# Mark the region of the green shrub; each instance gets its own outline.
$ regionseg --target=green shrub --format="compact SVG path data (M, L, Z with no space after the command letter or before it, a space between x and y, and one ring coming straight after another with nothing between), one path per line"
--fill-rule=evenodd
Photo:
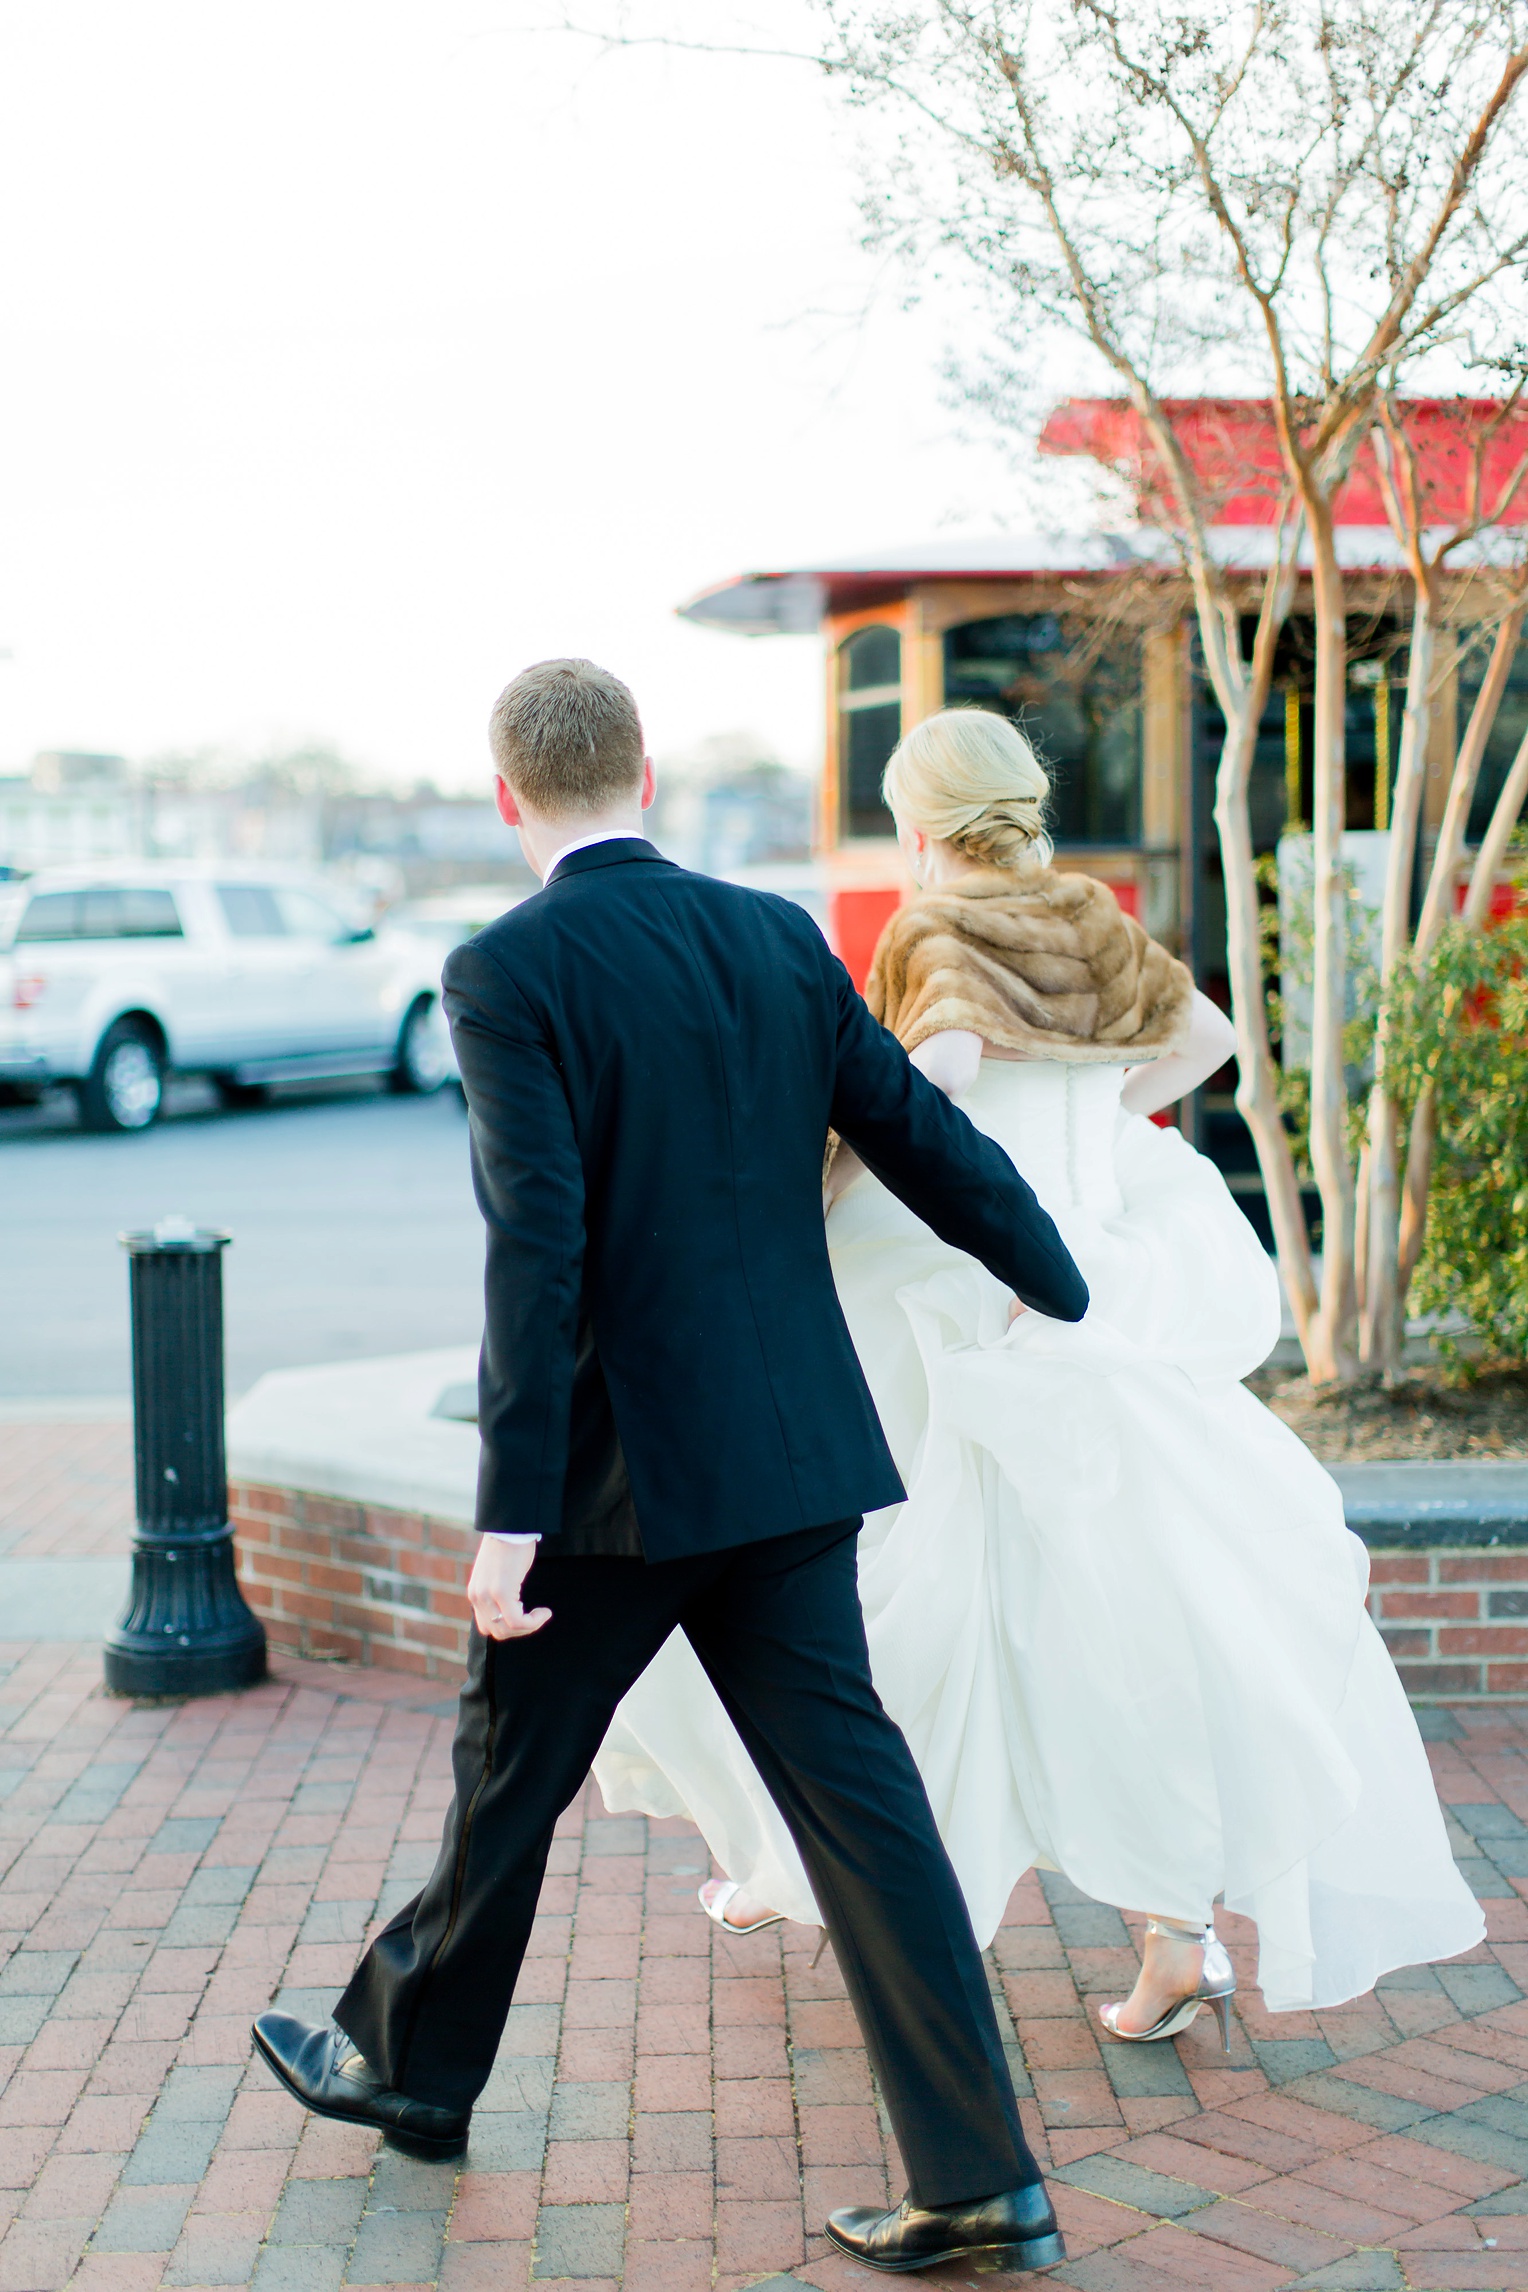
M1390 993L1392 1079L1407 1116L1428 1081L1437 1093L1437 1140L1424 1246L1408 1299L1411 1311L1463 1315L1487 1359L1521 1360L1528 1355L1528 914L1521 913L1479 934L1456 922L1446 927L1420 977L1404 966ZM1466 1375L1483 1363L1444 1335L1438 1346L1456 1374Z
M1528 1358L1528 913L1520 897L1520 913L1480 934L1455 921L1445 928L1420 975L1404 962L1388 993L1389 1077L1405 1128L1427 1083L1437 1093L1437 1135L1423 1251L1408 1296L1410 1312L1462 1317L1472 1334L1464 1341L1443 1333L1435 1341L1453 1376L1466 1378L1488 1363ZM1372 924L1350 881L1347 918L1348 1010L1343 1049L1349 1087L1348 1144L1355 1169L1363 1140L1381 986L1368 952ZM1287 1013L1281 988L1308 993L1313 975L1313 922L1308 892L1286 908L1281 935L1275 862L1259 862L1264 960L1271 1032L1281 1037ZM1309 1183L1309 1070L1291 1065L1280 1072L1280 1099L1300 1179ZM1528 890L1527 864L1516 877L1520 895Z

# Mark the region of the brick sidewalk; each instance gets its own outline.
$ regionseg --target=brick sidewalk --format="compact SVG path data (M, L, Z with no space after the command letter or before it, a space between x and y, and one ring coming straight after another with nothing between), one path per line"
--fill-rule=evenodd
M132 1427L126 1422L0 1424L0 1558L93 1557L128 1551L134 1519Z
M367 1930L413 1890L433 1859L448 1791L449 1710L417 1682L277 1659L278 1678L246 1695L176 1707L134 1707L103 1695L96 1650L45 1643L0 1650L0 2292L247 2284L275 2292L386 2285L501 2292L550 2284L650 2292L873 2281L824 2249L818 2230L829 2206L900 2191L862 2053L830 1956L812 1973L813 1935L795 1927L729 1942L695 1904L705 1851L688 1825L605 1815L592 1792L562 1822L521 1993L462 2168L410 2163L357 2132L307 2119L249 2056L248 2020L272 1999L321 2015L331 2005ZM1478 1708L1431 1715L1432 1752L1461 1855L1490 1913L1492 1942L1469 1960L1392 1977L1377 1995L1336 2012L1271 2020L1258 2009L1247 1928L1225 1921L1245 1986L1229 2068L1205 2019L1172 2047L1102 2043L1086 2000L1129 1986L1136 1958L1126 1922L1049 1877L1019 1887L993 1951L994 1978L1028 2128L1051 2168L1072 2258L1053 2280L1100 2292L1270 2292L1277 2286L1528 2287L1528 1740L1518 1716ZM947 2284L1000 2282L954 2268Z

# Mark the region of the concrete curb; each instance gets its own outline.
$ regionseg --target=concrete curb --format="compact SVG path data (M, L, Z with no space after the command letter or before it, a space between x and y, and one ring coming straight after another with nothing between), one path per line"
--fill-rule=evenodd
M1373 1550L1528 1545L1528 1461L1481 1459L1442 1461L1419 1459L1327 1466L1342 1493L1347 1524Z

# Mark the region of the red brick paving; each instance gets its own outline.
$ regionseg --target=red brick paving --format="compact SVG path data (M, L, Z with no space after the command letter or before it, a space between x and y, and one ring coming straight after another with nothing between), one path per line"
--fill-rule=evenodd
M134 1518L132 1483L132 1429L124 1422L0 1424L0 1554L6 1557L99 1556L128 1550Z
M449 1711L426 1682L291 1660L250 1694L180 1706L132 1706L104 1696L96 1650L43 1642L0 1649L0 2292L120 2292L247 2283L264 2292L412 2285L435 2292L710 2292L807 2283L830 2292L871 2281L822 2241L823 2214L837 2203L879 2201L902 2184L832 1956L811 1968L815 1935L794 1927L729 1941L697 1908L705 1851L688 1825L605 1815L590 1787L560 1825L525 1977L464 2168L412 2164L358 2131L306 2118L249 2056L248 2019L276 1996L322 2014L368 1932L430 1866L448 1796ZM1486 1888L1492 1940L1466 1962L1413 1974L1338 2012L1270 2017L1250 1984L1254 1936L1224 1920L1245 1983L1229 2068L1205 2022L1168 2048L1123 2048L1101 2037L1086 2000L1128 1978L1134 1951L1052 1879L1021 1884L991 1956L1026 2122L1051 2171L1071 2256L1055 2279L1090 2292L1276 2292L1277 2286L1528 2287L1528 1844L1528 1715L1496 1707L1435 1720L1434 1766L1469 1868ZM0 1430L0 1556L120 1548L128 1522L125 1427ZM929 2277L952 2287L1005 2281L958 2266Z

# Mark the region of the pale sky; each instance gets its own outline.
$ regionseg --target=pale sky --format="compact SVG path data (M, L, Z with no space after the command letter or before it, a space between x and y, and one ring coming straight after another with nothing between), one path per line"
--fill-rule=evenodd
M376 776L471 787L486 773L485 715L502 681L531 658L590 653L633 682L658 754L728 731L751 730L793 763L816 760L822 675L816 639L741 640L677 622L672 607L707 582L746 569L1015 523L1016 484L996 443L961 438L938 379L949 318L900 309L901 289L858 250L853 127L814 74L785 64L596 50L533 28L561 10L513 0L0 0L0 649L0 774L53 747L153 752L331 741ZM673 0L674 25L717 28L724 0ZM770 0L769 19L787 37L805 21L797 0Z

